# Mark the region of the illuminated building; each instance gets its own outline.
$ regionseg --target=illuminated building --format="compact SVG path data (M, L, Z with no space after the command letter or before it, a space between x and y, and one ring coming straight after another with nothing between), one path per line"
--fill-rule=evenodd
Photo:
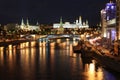
M116 26L117 30L116 28L117 32L117 40L120 40L120 0L116 0L117 7L115 8L117 8L116 17Z
M116 4L111 1L109 1L111 2L106 4L106 8L104 10L104 17L103 15L103 11L101 11L101 14L102 24L106 23L106 25L104 25L106 26L102 25L102 29L104 29L101 31L105 32L102 34L106 33L106 37L110 40L109 43L110 45L114 39L115 41L113 45L114 45L114 51L115 55L119 55L120 51L120 41L119 43L120 37L120 0L116 0ZM107 27L105 28L103 27Z
M24 20L22 19L20 27L20 29L27 31L34 30L40 30L39 26L37 25L30 25L28 19L27 20L26 24L24 24ZM38 23L37 22L37 24L38 24Z
M108 3L107 2L105 9L101 10L101 14L102 24L102 29L103 35L102 33L103 37L107 37L110 41L111 42L114 40L116 40L116 4L111 1Z
M105 37L106 37L106 29L107 25L106 18L106 12L104 8L102 11L101 9L101 20L102 32L102 36Z
M65 28L89 28L88 21L86 19L86 22L82 22L82 17L80 15L79 20L76 20L75 23L71 24L70 22L67 22L63 23L62 21L62 27ZM59 23L54 23L53 26L53 28L60 28L61 26L61 24Z

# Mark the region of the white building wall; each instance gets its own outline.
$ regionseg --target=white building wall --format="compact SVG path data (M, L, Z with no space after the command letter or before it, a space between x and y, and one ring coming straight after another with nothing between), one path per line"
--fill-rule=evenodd
M89 25L84 25L72 24L63 24L63 28L89 28ZM60 26L60 24L58 23L54 23L53 26L53 28L59 28Z
M76 20L76 22L71 24L69 23L71 22L65 22L63 25L62 23L63 27L64 28L89 28L88 21L86 22L88 23L83 22L84 24L83 26L82 21L82 17L80 15L79 20ZM60 27L60 23L54 23L53 26L53 28L59 28Z

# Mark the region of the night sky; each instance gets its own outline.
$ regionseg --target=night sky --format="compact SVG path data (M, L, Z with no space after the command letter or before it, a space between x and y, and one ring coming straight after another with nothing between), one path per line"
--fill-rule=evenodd
M20 24L22 18L26 20L26 18L28 18L30 23L32 24L36 24L37 20L40 24L52 24L58 22L59 22L59 18L62 16L64 22L69 21L69 22L73 22L81 15L83 19L83 20L88 19L90 25L94 25L100 22L100 10L104 8L106 3L110 1L108 0L0 0L0 23L3 24L12 23L16 23Z

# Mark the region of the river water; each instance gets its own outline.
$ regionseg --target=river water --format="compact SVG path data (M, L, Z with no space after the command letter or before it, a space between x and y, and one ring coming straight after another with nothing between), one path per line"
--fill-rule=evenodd
M24 43L19 44L21 45L9 45L9 47L3 48L5 47L0 47L0 80L120 80L119 74L117 74L108 70L105 69L94 60L92 59L86 58L88 59L82 59L80 55L81 54L77 54L73 53L72 49L72 45L76 45L77 44L76 40L75 42L72 42L68 39L67 39L63 41L60 39L53 41L50 43L49 44L45 42L38 42L39 46L35 47L34 48L35 42L31 42L31 44L30 46L28 42Z

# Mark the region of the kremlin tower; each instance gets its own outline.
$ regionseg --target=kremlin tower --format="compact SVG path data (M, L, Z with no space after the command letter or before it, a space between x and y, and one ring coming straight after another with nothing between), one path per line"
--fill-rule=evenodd
M27 18L26 23L25 25L23 18L21 22L20 29L21 29L25 31L34 30L39 30L40 29L38 23L39 25L38 21L36 25L31 25L29 24L29 20Z

